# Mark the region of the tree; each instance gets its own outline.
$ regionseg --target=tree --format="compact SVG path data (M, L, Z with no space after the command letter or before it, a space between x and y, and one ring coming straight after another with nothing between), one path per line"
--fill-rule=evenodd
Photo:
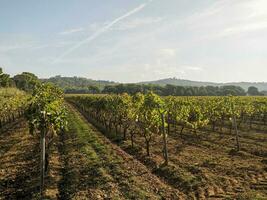
M225 96L231 95L234 96L244 96L246 93L244 89L238 86L228 85L220 87L220 95Z
M10 75L8 74L4 74L2 68L0 68L0 87L8 87L12 85L12 80L10 79Z
M115 86L113 85L107 85L107 87L106 85L102 91L102 93L107 94L113 93L117 93L117 90Z
M208 94L207 89L204 87L200 87L198 91L198 95L201 96L207 96Z
M172 95L180 96L184 96L185 94L185 88L182 86L176 86L176 93Z
M89 88L88 89L89 93L95 94L99 94L100 92L100 91L99 87L95 86L96 85L91 85L87 87Z
M31 73L27 72L22 72L24 73L14 76L14 78L13 79L15 83L17 88L21 89L28 92L32 92L34 89L36 85L40 84L39 80L37 76Z
M176 86L168 84L167 84L164 89L164 93L163 91L164 95L169 96L167 95L172 95L176 94Z
M262 93L259 92L258 88L254 87L255 86L250 86L248 89L247 94L251 96L262 96Z

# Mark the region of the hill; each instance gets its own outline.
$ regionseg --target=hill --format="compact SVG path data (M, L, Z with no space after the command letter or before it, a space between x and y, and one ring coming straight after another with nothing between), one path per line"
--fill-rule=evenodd
M142 84L151 84L160 85L165 86L163 85L169 84L179 86L199 86L197 87L204 86L219 86L232 85L241 87L246 90L251 86L257 87L260 91L262 91L267 90L267 82L236 82L222 83L208 82L194 81L182 79L172 78L168 78L166 79L162 79L153 81L141 82L139 83Z
M77 76L71 77L63 77L59 75L57 76L46 79L40 79L44 82L50 82L64 89L77 88L86 88L89 86L96 86L100 88L101 89L103 89L105 85L111 85L116 83L112 81L99 80L95 80L81 77L75 77Z
M267 91L267 82L236 82L222 83L208 82L194 81L182 79L172 78L168 78L166 79L162 79L153 81L149 81L136 83L137 84L142 84L146 85L148 84L164 86L168 84L178 86L194 86L198 87L203 86L224 86L229 85L238 86L242 88L247 91L248 87L252 86L256 87L261 91ZM42 79L42 81L46 82L50 82L64 89L77 89L88 88L88 86L96 86L102 90L106 85L114 85L121 84L118 82L102 80L96 80L80 77L68 77L56 76L46 79Z

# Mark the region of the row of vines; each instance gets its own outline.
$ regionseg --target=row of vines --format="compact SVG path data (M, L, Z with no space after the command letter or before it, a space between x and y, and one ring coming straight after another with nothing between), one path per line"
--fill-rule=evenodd
M163 146L163 155L165 159L165 163L168 164L168 158L167 137L172 127L176 132L180 126L179 132L182 134L184 128L188 128L195 133L199 130L211 128L211 130L229 128L230 133L234 130L236 141L236 150L239 151L240 147L238 129L242 125L250 124L248 128L252 128L252 123L266 125L267 111L267 99L263 97L234 97L230 96L226 97L161 97L151 92L144 95L139 93L133 96L127 94L117 95L69 95L65 98L82 112L102 125L110 134L113 130L117 136L121 131L124 140L129 135L133 147L134 139L136 134L141 134L144 138L147 154L150 155L150 144L154 134L158 134L162 136Z
M29 95L28 96L25 92L12 88L4 88L0 89L0 129L5 125L9 123L14 122L15 120L23 115L27 107L28 103Z
M48 172L49 160L49 150L52 143L55 135L61 132L66 126L66 110L64 104L63 91L56 87L52 85L48 84L36 84L35 88L31 94L22 91L15 88L0 88L0 132L5 125L6 125L16 121L19 118L24 116L27 120L29 125L29 129L30 133L35 137L32 137L40 141L40 153L41 157L40 162L40 193L41 197L43 196L45 176Z

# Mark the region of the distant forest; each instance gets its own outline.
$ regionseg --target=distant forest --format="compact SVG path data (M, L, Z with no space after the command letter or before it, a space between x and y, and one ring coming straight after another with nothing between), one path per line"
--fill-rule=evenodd
M253 83L245 89L240 86L236 85L214 85L217 83L210 83L212 85L207 85L208 83L201 84L202 82L187 81L192 83L185 86L186 80L173 79L165 79L165 83L167 80L171 80L173 84L161 84L157 84L157 82L151 82L124 84L109 81L95 80L78 77L66 77L57 76L47 79L41 80L45 82L50 82L64 89L65 93L74 94L91 94L89 93L97 94L101 93L112 94L110 93L118 94L125 93L134 94L139 92L144 93L151 91L159 95L166 96L170 95L179 96L223 96L227 95L244 96L246 95L257 96L267 95L267 92L259 91L257 87L253 86ZM174 84L174 80L177 83L183 81L183 84L179 85ZM197 84L200 86L191 86L193 84ZM158 81L161 82L161 80Z
M260 96L267 95L267 91L259 91L257 87L251 86L246 90L239 86L234 85L212 86L180 86L169 84L163 85L147 83L143 83L123 84L107 81L95 80L77 77L65 77L58 76L47 79L40 79L44 82L49 82L58 86L63 89L65 93L72 94L113 94L119 94L123 93L134 94L139 92L144 93L151 91L159 95L166 96L170 95L177 96L223 96L227 95L242 96L248 95L253 96ZM10 77L10 75L3 72L1 67L0 69L0 87L16 87L23 90L28 91L32 91L35 85L35 82L39 80L37 76L33 74L28 72L24 72L13 77Z

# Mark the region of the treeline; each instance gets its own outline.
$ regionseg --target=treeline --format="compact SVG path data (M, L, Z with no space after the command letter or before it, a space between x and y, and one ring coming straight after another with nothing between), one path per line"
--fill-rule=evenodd
M3 72L2 68L0 68L0 87L15 87L22 90L32 93L34 89L37 84L40 84L40 82L37 76L32 73L26 72L13 76L15 77L10 77L10 75Z
M98 80L94 80L81 77L75 77L77 76L71 77L63 77L58 75L58 76L53 77L46 79L41 79L42 82L48 82L52 83L66 91L77 93L75 92L79 91L84 92L86 93L91 92L92 88L89 87L93 86L97 88L97 89L102 90L106 84L107 85L115 84L115 82L110 81ZM93 92L95 92L94 89Z
M257 88L252 86L246 91L242 88L238 86L203 86L199 87L193 86L176 86L167 84L166 86L155 85L149 84L119 84L115 85L107 85L102 89L95 85L90 85L87 87L80 87L82 88L77 87L65 88L64 90L66 94L120 94L127 93L132 95L137 93L141 93L145 94L152 90L156 95L165 96L171 96L169 95L176 96L225 96L229 95L238 96L247 96L245 95L254 96L264 96L264 92L259 92Z
M263 96L263 94L259 92L257 88L253 87L250 87L247 92L242 88L238 86L219 86L221 87L215 86L203 86L199 87L191 86L185 87L187 86L176 86L168 84L166 86L152 85L127 84L121 84L117 85L111 85L105 86L105 87L102 92L102 93L109 94L123 94L121 93L135 94L139 92L142 93L147 93L152 90L155 94L163 96L225 96L229 95L238 96L244 96L248 95L253 96Z
M261 92L255 87L249 87L252 86L256 86L252 82L250 86L247 82L246 87L242 87L234 83L231 85L215 85L214 83L202 82L189 81L185 80L171 79L166 79L164 84L158 81L154 82L126 84L121 84L110 81L96 80L79 77L68 77L57 76L47 79L42 79L43 82L50 82L61 88L68 94L98 94L102 93L109 94L120 94L122 93L135 94L139 92L146 94L148 91L152 91L156 94L166 96L170 95L181 96L215 96L234 95L243 96L247 95L254 96L261 96L267 93L263 91ZM199 84L197 85L192 85L192 83ZM203 86L200 84L205 84Z
M47 82L52 83L57 86L64 90L65 94L119 94L126 93L131 94L141 93L145 94L152 90L156 95L165 96L225 96L229 95L238 96L263 96L267 93L260 92L256 87L250 86L246 92L242 87L232 85L218 86L177 86L169 84L164 86L160 85L148 84L115 84L114 82L104 81L96 81L89 79L77 77L65 77L58 76L48 79L42 79L41 82ZM24 72L11 78L8 74L4 74L0 67L0 87L16 87L23 90L28 91L32 91L35 85L39 80L37 76L33 74L28 72Z
M75 88L73 87L69 88L65 88L64 91L66 94L99 94L101 93L101 89L97 86L93 85L89 85L88 87L82 88Z
M239 96L244 96L248 95L253 96L261 96L265 94L259 92L257 88L251 86L246 92L242 87L230 85L220 86L177 86L169 84L164 85L154 84L116 84L115 82L103 81L95 81L95 80L78 77L66 77L56 76L51 78L43 80L43 81L52 83L62 88L66 94L120 94L125 93L132 94L141 93L145 94L152 90L156 95L167 96L171 95L176 96L224 96L228 95Z

